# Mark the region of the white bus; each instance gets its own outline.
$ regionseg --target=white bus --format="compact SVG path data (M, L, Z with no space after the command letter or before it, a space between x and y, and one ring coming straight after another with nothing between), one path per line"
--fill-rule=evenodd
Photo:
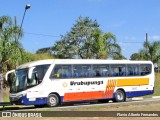
M82 59L54 59L50 60L44 60L36 61L24 64L19 66L14 70L7 72L6 79L8 79L8 75L14 71L15 77L12 83L10 90L10 99L11 103L16 104L30 105L41 106L46 105L54 107L62 103L80 101L78 102L85 101L96 100L102 102L107 102L108 100L112 100L118 102L122 102L126 100L126 98L130 98L140 96L148 95L154 93L154 68L152 62L148 61L141 61L119 60L104 60Z

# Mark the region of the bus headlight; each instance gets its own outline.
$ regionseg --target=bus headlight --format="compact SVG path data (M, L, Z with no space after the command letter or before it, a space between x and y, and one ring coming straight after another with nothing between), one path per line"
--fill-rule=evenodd
M21 95L17 96L17 99L21 98L23 95L24 94L19 94Z

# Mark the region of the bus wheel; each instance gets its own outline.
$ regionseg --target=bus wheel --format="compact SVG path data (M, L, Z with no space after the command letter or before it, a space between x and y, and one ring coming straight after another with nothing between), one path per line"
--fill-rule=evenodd
M55 94L50 94L48 97L47 101L47 105L50 107L54 107L59 105L59 97Z
M117 90L115 94L115 98L114 101L117 102L123 102L127 99L126 98L124 91L120 90Z

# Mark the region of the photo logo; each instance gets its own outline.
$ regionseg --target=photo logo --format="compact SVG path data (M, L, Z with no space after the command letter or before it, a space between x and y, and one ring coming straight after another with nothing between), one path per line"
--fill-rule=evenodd
M2 112L2 117L12 117L11 112Z

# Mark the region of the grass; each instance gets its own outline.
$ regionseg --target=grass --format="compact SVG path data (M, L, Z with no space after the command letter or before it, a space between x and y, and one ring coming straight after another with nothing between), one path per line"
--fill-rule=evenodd
M156 73L155 76L155 91L153 95L158 96L160 96L160 73Z
M154 96L160 96L160 73L155 73L155 79L154 90L154 94L145 96L145 98L151 97Z
M3 91L2 95L3 93L3 101L5 102L9 102L10 101L9 98L9 88L8 88L4 90Z

